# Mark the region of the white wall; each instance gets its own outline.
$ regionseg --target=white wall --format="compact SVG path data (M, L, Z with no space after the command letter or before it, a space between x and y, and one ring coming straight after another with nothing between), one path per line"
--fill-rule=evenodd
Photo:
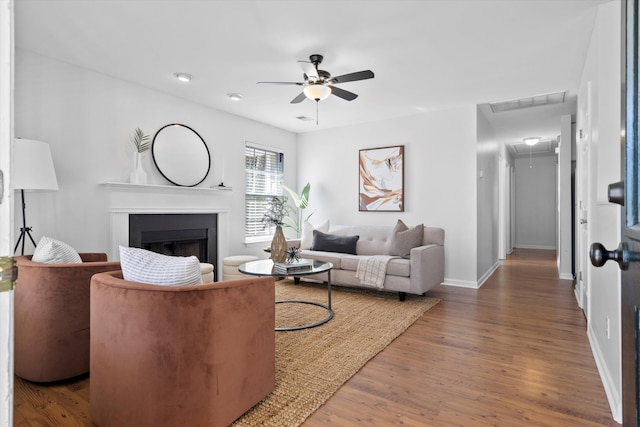
M600 242L610 250L616 248L620 239L620 207L607 202L607 184L621 180L620 155L621 74L620 45L620 2L609 2L598 7L598 14L580 84L580 93L588 93L584 89L590 82L592 101L590 162L588 166L590 182L578 182L589 189L588 223L589 227L589 243ZM621 408L620 299L620 273L616 263L610 262L603 267L595 268L589 264L587 288L588 302L587 331L595 358L615 419L621 422ZM606 329L606 318L610 319L608 336Z
M152 137L159 128L170 123L183 123L195 129L208 144L212 160L211 172L201 186L214 186L220 183L222 161L225 165L225 184L234 188L229 227L229 254L254 253L264 258L263 243L247 248L244 244L244 143L248 141L279 148L285 153L285 183L294 186L296 181L296 134L190 102L176 97L21 50L16 50L16 136L44 141L50 144L60 190L47 193L26 193L28 225L32 225L36 241L44 234L67 242L79 251L109 251L109 226L106 189L99 184L106 182L127 182L133 164L129 138L138 126ZM148 151L143 162L151 183L168 184L155 168ZM22 217L16 206L16 218ZM32 253L31 244L25 253Z
M477 115L477 194L478 201L477 212L478 241L477 256L477 276L482 284L498 266L499 210L499 153L501 144L489 122L478 108Z
M420 223L445 229L445 282L463 286L477 287L477 272L476 129L476 106L465 106L459 108L299 135L298 156L298 186L311 182L310 209L317 209L310 222L319 223L328 219L334 224L394 225L399 217L409 225ZM386 146L405 145L405 213L358 212L358 155L360 149Z
M556 156L533 156L530 165L530 158L515 158L515 176L516 242L515 246L519 248L555 249L556 241Z

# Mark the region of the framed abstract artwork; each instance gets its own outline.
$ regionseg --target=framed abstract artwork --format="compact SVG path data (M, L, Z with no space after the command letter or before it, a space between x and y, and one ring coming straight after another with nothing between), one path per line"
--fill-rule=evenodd
M377 148L359 150L359 211L373 211L404 212L404 145Z

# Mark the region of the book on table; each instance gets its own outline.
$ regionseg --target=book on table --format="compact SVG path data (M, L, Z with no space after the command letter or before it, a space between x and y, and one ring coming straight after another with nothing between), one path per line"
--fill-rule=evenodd
M299 261L295 261L291 263L283 262L284 263L276 262L274 264L274 271L281 273L290 273L311 271L313 267L313 262L309 260L303 260Z

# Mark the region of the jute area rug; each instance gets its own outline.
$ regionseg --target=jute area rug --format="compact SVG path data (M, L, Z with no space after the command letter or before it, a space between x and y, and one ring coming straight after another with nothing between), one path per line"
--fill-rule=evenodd
M311 329L282 332L276 332L276 382L274 391L235 422L233 426L270 426L279 427L300 425L368 361L388 345L428 310L438 303L440 299L408 295L404 302L399 301L396 293L387 293L355 289L332 287L332 306L336 316L327 323ZM307 324L324 319L328 314L326 310L311 304L276 304L276 327L289 327ZM296 299L327 303L327 285L303 283L296 285L289 279L276 282L276 300Z

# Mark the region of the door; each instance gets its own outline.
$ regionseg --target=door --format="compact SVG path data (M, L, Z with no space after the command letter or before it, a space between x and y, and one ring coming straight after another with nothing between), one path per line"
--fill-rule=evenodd
M622 66L626 76L623 82L622 135L621 142L623 173L622 182L609 184L609 202L625 205L621 211L621 242L616 250L608 251L600 243L595 243L591 246L590 255L592 264L598 268L608 260L617 261L621 269L621 299L620 303L621 329L623 427L640 426L639 404L640 371L638 361L640 342L640 315L640 200L639 196L640 186L639 168L640 138L638 100L638 0L626 0L623 4L623 34L627 34L623 42L626 55L622 55Z
M577 165L576 169L577 181L582 184L578 188L575 211L577 227L577 241L576 262L577 268L575 292L578 304L583 311L587 319L589 319L589 289L588 285L589 261L588 255L590 238L589 231L589 212L591 188L591 181L589 176L591 137L591 82L587 82L579 99L581 100L577 113L577 127L578 131L577 140Z
M509 227L507 214L508 198L509 193L508 192L506 177L506 168L508 165L501 155L499 155L498 167L499 173L499 212L498 219L499 217L498 234L498 259L502 260L506 259L507 249L507 238L508 234L507 231Z
M640 251L640 238L639 197L638 150L640 146L638 99L638 0L627 0L624 14L626 25L626 58L633 58L624 64L626 71L625 105L624 124L626 141L623 147L625 170L625 209L621 209L622 237L622 244L626 244L632 253ZM640 307L640 263L631 263L628 269L622 271L621 307L622 345L622 384L623 426L640 426L640 419L638 411L638 400L639 372L637 359L638 355L638 307Z

